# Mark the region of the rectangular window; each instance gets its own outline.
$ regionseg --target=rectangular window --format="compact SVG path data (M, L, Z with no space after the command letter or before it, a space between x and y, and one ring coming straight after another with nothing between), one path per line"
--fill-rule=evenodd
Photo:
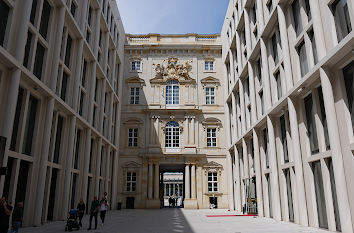
M131 66L131 70L136 71L140 71L141 67L141 62L139 61L132 61Z
M80 94L79 110L79 113L82 117L83 113L84 107L85 94L82 90Z
M306 14L308 17L308 21L310 21L312 16L311 15L311 11L310 7L309 0L304 0L305 6L305 10Z
M313 54L314 64L316 65L318 61L317 49L315 39L313 30L312 29L309 33L309 38L311 41L312 50Z
M127 172L126 187L126 191L129 192L135 192L136 190L136 172Z
M343 71L344 76L346 93L348 102L347 103L348 109L351 115L351 120L353 128L353 132L354 130L354 62L352 62L344 68Z
M276 33L274 33L271 39L272 49L272 53L275 65L276 64L277 64L279 60L278 55L277 38Z
M299 58L301 74L302 77L306 75L308 72L308 64L306 51L305 42L303 41L298 45L297 50L297 51Z
M40 81L42 77L43 64L45 53L45 49L39 41L37 44L37 49L36 53L34 66L33 71L33 73Z
M255 69L257 78L259 82L259 85L262 86L262 78L261 63L261 58L259 58L256 62Z
M20 86L19 89L17 100L15 115L14 120L12 133L10 146L10 150L15 151L16 149L17 138L19 127L19 125L21 113L23 101L24 91Z
M216 133L216 129L214 128L208 128L207 131L207 147L215 147L217 146L216 142L217 140Z
M281 140L283 148L284 163L289 162L288 148L287 146L286 129L286 124L284 115L283 114L280 118L280 124L281 136Z
M77 7L75 2L73 1L72 1L70 9L70 11L73 17L75 18L76 9Z
M206 87L206 104L215 104L215 88L213 87Z
M300 5L299 0L294 0L292 4L292 9L294 24L295 30L298 35L302 30L302 23L300 11Z
M77 180L78 174L74 173L73 172L72 182L71 199L71 208L74 208L76 203L76 192Z
M138 128L129 128L128 131L128 147L137 147L138 145Z
M32 153L32 143L35 129L36 119L38 100L34 97L31 94L29 99L28 106L27 115L26 117L25 130L22 149L22 153L27 155L31 155Z
M68 82L68 75L64 70L63 74L61 88L60 97L64 102L66 99L67 84Z
M75 154L74 161L74 169L78 169L79 163L80 147L81 129L77 129L76 138Z
M81 83L81 84L84 88L86 83L87 67L87 63L86 59L84 59L83 66L82 76Z
M217 172L208 172L208 192L218 192L218 183Z
M309 94L304 100L306 116L307 129L307 133L309 138L310 143L311 153L314 154L319 152L318 142L314 116L313 103L312 94Z
M326 148L329 149L330 149L330 144L328 132L328 128L327 123L325 110L323 97L322 88L320 87L318 88L317 89L319 98L320 110L321 116L321 120L323 127L325 140Z
M277 89L278 101L282 96L282 84L279 70L275 75L275 79L277 87Z
M315 192L317 208L318 217L319 227L324 228L328 228L327 213L326 208L326 204L324 191L323 180L320 161L316 161L311 164L313 175L314 180Z
M90 27L91 27L92 21L92 10L91 6L89 6L88 15L88 19L87 20Z
M43 4L41 20L40 27L39 33L40 31L40 33L43 37L45 40L47 37L48 26L50 19L51 7L47 0L44 0Z
M285 168L284 173L286 180L286 185L288 204L289 220L292 222L294 222L294 213L293 202L292 189L290 173L290 169L286 169Z
M72 43L72 39L70 35L71 34L68 34L67 39L66 49L65 56L65 60L64 62L67 67L70 68L70 63L71 51Z
M350 20L347 0L337 0L332 3L332 10L334 17L337 35L338 41L340 41L349 34L352 30L352 26Z
M31 10L30 21L32 24L33 26L34 24L35 18L37 14L36 15L37 4L38 0L33 0L32 6Z
M205 69L206 71L210 71L214 70L214 62L212 61L205 61Z
M93 153L94 145L94 139L91 139L90 153L89 166L89 173L92 173L92 167L93 159L93 155L94 151Z
M263 92L264 91L259 92L259 96L261 104L261 115L263 115L265 111L264 107L264 103Z
M55 163L59 163L60 154L61 140L62 136L63 126L64 119L59 114L58 116L56 132L55 144L54 151L54 155L53 162Z
M10 9L8 5L3 1L0 1L0 46L3 46L6 30L7 27L8 17Z
M130 104L139 104L140 90L140 88L138 87L132 87L134 88L130 88Z
M27 37L27 41L26 41L24 57L23 64L25 67L29 68L29 57L32 41L32 33L29 31L28 30Z
M263 145L265 156L266 168L269 168L268 150L268 138L267 129L263 129Z

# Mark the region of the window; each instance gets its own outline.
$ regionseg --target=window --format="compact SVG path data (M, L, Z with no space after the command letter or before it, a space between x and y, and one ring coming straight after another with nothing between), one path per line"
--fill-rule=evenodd
M80 94L79 109L79 113L82 117L83 116L84 106L85 94L82 90Z
M208 192L218 192L218 183L217 172L208 172Z
M208 128L207 131L207 147L215 147L217 146L216 141L217 140L216 135L216 128Z
M328 128L327 123L325 110L323 96L322 89L323 88L319 87L317 89L319 100L320 110L321 116L321 120L323 127L325 139L326 148L329 149L330 147L329 137L328 132Z
M210 71L214 70L214 62L212 61L205 61L205 69L206 71Z
M277 64L279 60L278 57L277 38L276 33L274 33L271 39L272 50L273 60L274 58L274 63Z
M81 80L81 84L84 88L86 83L87 67L87 63L86 59L84 59L83 66L82 76Z
M174 80L170 80L167 82L166 89L166 105L178 105L179 103L179 88L178 81Z
M63 74L61 88L60 97L64 102L66 99L66 94L68 79L68 75L64 70Z
M263 115L265 111L264 106L264 104L263 91L260 91L259 94L259 96L261 104L261 115Z
M59 114L57 121L56 135L55 139L54 152L54 157L53 162L55 163L59 163L60 154L61 140L62 136L63 126L64 119Z
M28 107L26 119L24 136L22 149L22 153L27 155L31 155L32 153L32 144L35 128L37 110L38 100L34 97L31 94L29 99L28 106Z
M76 9L77 7L75 2L73 1L72 1L70 9L70 11L73 17L75 18Z
M277 89L278 101L282 96L282 85L281 81L280 72L278 71L275 75L275 79L277 87Z
M305 42L303 41L298 45L297 50L297 51L299 58L301 74L302 77L307 74L308 70L308 64L306 52Z
M127 172L126 187L126 191L129 192L135 192L136 190L136 172Z
M313 53L314 65L316 65L318 61L317 49L315 40L314 35L314 34L313 30L311 30L308 35L309 35L309 39L311 40L312 51Z
M64 62L67 67L70 68L70 59L71 53L72 39L70 35L68 34L67 38L66 49L65 56L65 60Z
M43 37L45 39L47 38L47 34L49 21L50 19L51 7L47 0L45 0L43 4L41 20L40 27L39 33L40 31L40 33Z
M31 12L30 18L30 22L31 22L33 26L34 24L34 22L36 15L37 4L38 0L33 0Z
M300 10L300 5L299 0L294 0L292 4L292 9L294 24L295 30L298 35L302 30L302 24Z
M138 128L129 128L128 131L128 147L137 147L138 145Z
M215 104L215 88L213 87L207 87L205 88L206 92L206 104Z
M351 119L353 128L354 130L354 62L352 62L347 66L345 67L343 71L345 82L346 93L348 102L347 103L348 109L351 115Z
M319 152L319 150L317 138L317 134L316 129L314 116L313 103L312 94L309 94L304 100L306 116L307 129L307 133L309 138L310 144L311 153L314 154Z
M269 168L268 150L268 135L266 127L263 131L263 147L265 155L266 168Z
M139 102L140 88L138 87L132 87L134 88L130 88L130 104L139 104Z
M273 8L272 0L269 0L266 4L267 8L270 14L272 12Z
M332 3L332 10L334 17L337 34L338 41L340 41L352 31L352 28L349 15L348 9L348 5L347 0L337 0Z
M27 39L25 47L25 51L24 56L23 64L25 67L29 68L29 56L31 47L32 39L32 34L29 30L27 34Z
M140 71L141 69L141 61L132 61L131 66L131 70L134 71Z
M4 39L7 25L8 17L10 8L9 7L4 1L0 1L0 46L3 46Z
M280 124L281 136L281 140L283 148L284 163L285 162L289 162L288 148L287 144L286 131L286 124L285 117L283 114L280 118Z
M168 148L179 148L179 136L180 132L179 125L178 123L174 121L171 121L166 124L165 133L165 147Z
M36 53L34 66L33 70L33 74L40 80L41 80L43 67L43 63L45 54L45 49L39 41L37 44L37 49Z
M261 64L262 60L261 62L261 58L260 58L256 61L255 66L255 72L260 86L262 86L262 73L261 66L262 68Z
M19 133L19 125L21 114L21 110L23 105L24 89L23 90L20 86L19 88L17 100L15 115L13 125L12 135L11 137L10 150L15 151L16 147L17 137Z
M78 169L79 163L80 146L81 131L80 129L77 129L76 136L76 143L75 150L74 165L74 169Z

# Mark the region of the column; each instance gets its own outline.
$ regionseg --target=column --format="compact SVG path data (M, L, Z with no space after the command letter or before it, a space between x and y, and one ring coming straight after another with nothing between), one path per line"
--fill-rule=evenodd
M67 217L69 205L70 186L72 162L73 158L73 152L74 144L75 132L76 118L75 116L71 116L70 123L69 135L68 137L73 140L69 140L67 150L66 164L65 168L64 179L64 187L63 192L62 207L62 214L61 212L62 219L66 219Z
M153 195L153 189L152 184L153 186L152 182L153 184L153 170L152 172L153 168L153 164L151 163L149 163L148 168L149 168L148 173L148 199L152 199Z
M186 164L185 169L185 199L190 199L190 171L189 164Z
M297 115L295 105L293 100L289 96L288 101L289 121L292 141L293 143L293 149L295 169L296 186L297 190L296 189L297 194L299 209L298 207L299 213L299 223L303 226L308 226L308 221L307 208L305 190L304 184L302 163L299 133Z
M193 145L195 144L195 121L194 123L195 116L190 116L191 120L191 124L190 137L190 144Z
M234 202L233 198L234 194L233 189L233 180L232 163L232 159L229 151L227 151L226 160L227 158L227 167L228 173L227 171L228 181L228 194L229 206L229 210L234 210Z
M101 165L102 149L102 138L100 137L99 139L96 158L97 159L96 162L95 180L95 195L98 197L100 189L99 191L100 185L99 187L100 169Z
M81 78L80 80L82 69L81 71L81 67L83 56L82 57L83 51L84 39L80 39L78 45L77 57L75 58L77 59L75 65L77 66L73 68L76 70L74 71L75 75L73 78L74 78L74 83L72 95L72 108L75 110L73 111L78 111L78 107L79 91L79 85Z
M192 199L196 199L196 170L195 166L197 165L193 164L192 163L191 172L191 197Z
M269 71L268 62L268 58L266 45L263 38L260 38L261 53L262 69L262 81L264 84L263 90L264 94L264 104L265 110L267 110L271 107L272 103L270 91Z
M39 170L36 197L36 209L38 206L39 210L42 210L44 200L45 184L47 169L47 164L49 151L50 137L52 127L52 123L54 106L54 98L50 97L47 101L46 115L45 122L44 131L42 141L42 152L40 158ZM35 211L34 221L34 225L39 226L41 223L42 211L37 211L36 213Z
M150 120L151 121L150 124L150 144L154 144L155 143L155 139L154 137L155 133L155 129L154 116L152 116Z
M290 90L293 86L293 82L292 71L291 69L289 48L287 32L286 24L286 20L283 8L279 5L277 8L278 12L279 29L281 40L281 46L283 54L283 61L285 74L286 86L286 91Z
M254 157L254 162L256 177L256 186L257 202L258 214L261 218L262 217L264 216L263 209L263 201L261 175L261 165L260 160L259 145L259 141L257 132L253 128L253 137Z
M86 130L85 150L84 157L85 155L84 162L84 166L82 180L82 185L81 196L85 201L86 199L87 193L88 179L88 175L90 159L91 143L91 130L92 129L88 128Z
M234 193L235 199L235 209L239 211L243 210L242 209L241 200L241 179L240 175L239 158L239 153L237 147L238 146L234 146L234 158L235 164L234 168L234 173L235 181L234 179L235 187Z
M318 59L319 60L321 60L326 54L326 46L325 42L321 16L320 7L318 0L311 0L309 2L313 24L314 35L316 44Z
M104 179L105 183L104 181L105 186L104 184L105 189L104 192L108 192L109 188L108 189L109 181L109 172L110 162L111 148L110 144L108 144L105 153L106 151L106 157L105 155L106 161L104 162L106 162L104 166L105 170L104 173L105 171L104 177L105 175Z
M158 200L159 198L159 163L157 163L159 162L155 163L155 174L154 179L155 177L154 186L154 199Z
M277 163L276 152L275 139L274 132L274 128L273 123L269 116L267 116L268 135L269 141L269 163L271 172L270 173L271 190L272 204L273 218L276 220L281 221L281 216L280 199L279 193L278 172Z
M176 191L175 193L176 189L176 185L177 184L173 183L173 194L171 195L175 195Z
M189 145L189 125L188 116L185 116L184 126L185 142L186 145Z
M113 177L111 179L112 185L111 202L111 209L114 209L115 204L116 206L117 195L118 195L117 191L118 173L117 175L118 165L118 158L119 154L118 150L115 150L113 156L114 156L113 161Z
M346 185L346 180L344 172L343 159L341 148L340 138L339 131L337 123L337 118L335 108L332 84L330 79L330 75L329 71L325 68L320 68L320 76L322 88L323 94L324 92L323 98L326 116L327 117L328 129L329 138L332 152L332 160L335 180L335 184L337 193L338 200L338 206L342 232L353 232L353 227L351 221L351 215L349 207L349 203Z

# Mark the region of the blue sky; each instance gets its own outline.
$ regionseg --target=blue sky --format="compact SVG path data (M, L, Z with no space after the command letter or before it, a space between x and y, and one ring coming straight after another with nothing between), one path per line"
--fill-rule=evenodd
M157 33L164 34L175 34L196 33L203 34L220 33L225 16L229 0L116 0L122 19L126 33L137 34Z

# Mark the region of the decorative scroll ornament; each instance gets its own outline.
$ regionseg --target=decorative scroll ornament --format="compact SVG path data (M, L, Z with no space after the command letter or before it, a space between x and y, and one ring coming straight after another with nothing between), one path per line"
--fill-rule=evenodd
M156 74L154 78L150 80L150 82L165 83L170 79L174 79L181 83L194 81L194 79L190 77L189 73L192 69L192 66L190 65L191 61L184 62L186 63L184 64L177 64L177 59L175 58L169 58L166 63L166 60L163 61L162 64L153 64L153 69L155 70Z

